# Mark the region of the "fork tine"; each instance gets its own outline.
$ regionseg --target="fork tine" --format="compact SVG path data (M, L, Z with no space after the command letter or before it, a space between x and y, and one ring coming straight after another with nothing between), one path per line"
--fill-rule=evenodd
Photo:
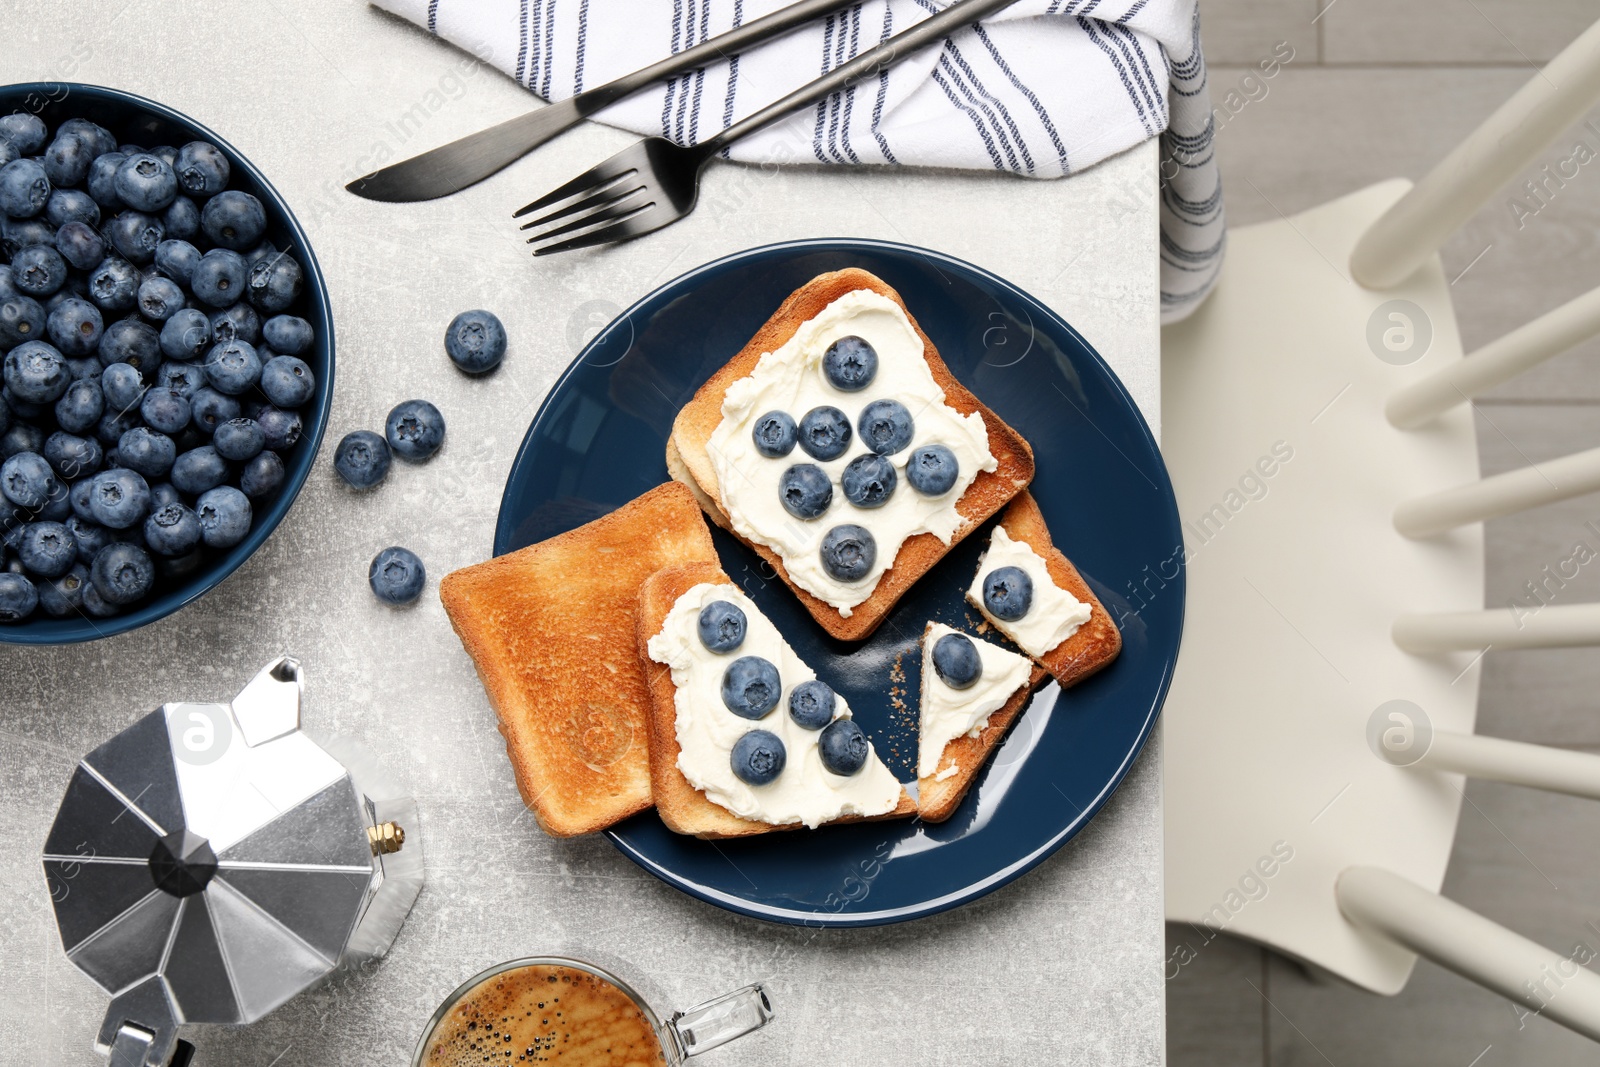
M513 218L518 218L547 206L602 186L608 185L638 171L631 163L622 158L630 150L626 150L600 163L529 204L514 212Z
M660 204L653 201L645 207L631 212L601 228L581 235L570 240L536 249L534 255L539 256L572 250L598 244L621 242L654 230L673 221L670 211Z
M606 207L627 198L647 188L645 184L637 184L629 180L611 184L607 189L575 201L568 205L521 225L518 229L527 230L551 224L562 218L577 212Z
M642 186L623 197L604 206L599 210L558 227L530 237L527 243L538 243L604 223L620 222L655 206L655 200L648 199L650 191ZM642 201L634 198L641 193L646 194Z

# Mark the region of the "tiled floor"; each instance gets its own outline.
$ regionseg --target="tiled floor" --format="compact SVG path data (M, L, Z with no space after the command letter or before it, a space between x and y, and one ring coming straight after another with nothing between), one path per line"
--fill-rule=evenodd
M1420 175L1600 12L1592 0L1199 0L1215 105L1233 112L1219 122L1218 145L1231 224L1242 225L1300 211L1385 177ZM1168 941L1204 945L1168 985L1169 1062L1176 1067L1272 1067L1441 1064L1472 1067L1595 1064L1600 1048L1548 1022L1518 1019L1507 1003L1424 961L1397 998L1374 997L1247 944L1172 925ZM1444 893L1558 950L1600 938L1600 864L1591 845L1600 835L1600 804L1475 781L1470 785ZM1486 206L1443 250L1468 351L1600 283L1600 165L1598 161L1540 200L1513 209L1510 190ZM1491 473L1600 444L1600 341L1592 341L1497 391L1477 407L1482 466ZM1477 727L1484 734L1600 752L1600 657L1587 650L1489 653ZM1501 606L1547 563L1566 557L1579 539L1600 551L1600 495L1488 523L1488 606ZM1592 128L1577 127L1547 154L1551 164L1570 155L1577 139L1600 152L1599 109ZM1600 600L1600 567L1588 567L1560 595L1569 602ZM1287 41L1295 54L1274 77L1263 81L1253 66Z

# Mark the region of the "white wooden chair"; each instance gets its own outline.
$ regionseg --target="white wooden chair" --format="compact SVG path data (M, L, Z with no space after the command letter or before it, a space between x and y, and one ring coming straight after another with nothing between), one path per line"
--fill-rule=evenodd
M1189 603L1184 642L1164 716L1167 916L1259 942L1382 995L1400 991L1420 954L1591 1038L1600 1039L1600 975L1440 896L1468 774L1600 799L1600 757L1474 735L1480 662L1486 650L1600 644L1600 604L1484 611L1482 520L1600 489L1600 449L1480 480L1470 399L1600 331L1600 288L1464 358L1438 249L1449 234L1600 98L1600 23L1596 23L1419 182L1387 181L1293 217L1230 232L1228 258L1214 295L1191 319L1163 331L1163 443L1186 529ZM1131 599L1162 595L1159 560Z

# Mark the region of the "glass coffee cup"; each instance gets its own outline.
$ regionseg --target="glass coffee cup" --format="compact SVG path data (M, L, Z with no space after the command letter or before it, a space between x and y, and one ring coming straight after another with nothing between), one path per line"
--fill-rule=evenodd
M596 964L561 955L512 959L478 973L454 989L429 1019L412 1058L412 1067L461 1067L491 1062L509 1067L534 1063L564 1064L568 1067L659 1065L680 1067L685 1060L764 1027L775 1015L762 984L749 985L663 1019L644 996L625 980Z

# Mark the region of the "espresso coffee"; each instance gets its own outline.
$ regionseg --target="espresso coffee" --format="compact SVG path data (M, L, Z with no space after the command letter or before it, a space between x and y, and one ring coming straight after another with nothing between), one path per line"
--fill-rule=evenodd
M422 1061L425 1067L481 1067L485 1065L560 1064L566 1067L661 1067L666 1063L661 1044L649 1020L627 994L607 980L575 968L553 965L532 965L493 975L465 993L438 1023L427 1043Z

